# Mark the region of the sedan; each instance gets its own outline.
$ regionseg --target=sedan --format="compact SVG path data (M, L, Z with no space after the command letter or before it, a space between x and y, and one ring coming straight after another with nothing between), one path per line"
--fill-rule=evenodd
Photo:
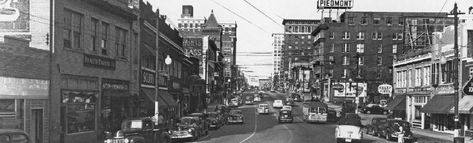
M362 111L362 113L371 114L387 114L389 113L387 109L386 111L386 109L382 107L377 104L367 104L369 105L365 105L367 106L361 109Z
M290 110L282 110L279 112L279 116L278 119L279 123L286 122L292 123L293 122L293 118L292 113Z
M274 100L273 105L274 108L282 108L284 105L282 100Z
M257 109L257 113L260 114L269 114L269 105L267 104L259 104Z
M243 124L244 122L244 117L241 110L231 110L229 115L228 118L228 123L239 123Z

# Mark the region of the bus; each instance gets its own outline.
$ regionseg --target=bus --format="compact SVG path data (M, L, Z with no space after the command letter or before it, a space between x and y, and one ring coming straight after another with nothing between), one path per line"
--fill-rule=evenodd
M313 122L322 123L327 123L328 121L328 113L329 115L328 105L324 103L320 102L304 102L302 106L302 108L304 116L303 118L305 122L309 122L309 123Z

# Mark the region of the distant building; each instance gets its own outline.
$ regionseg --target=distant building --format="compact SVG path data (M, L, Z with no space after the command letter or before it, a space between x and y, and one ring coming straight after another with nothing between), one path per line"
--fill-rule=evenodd
M274 49L273 54L273 62L274 60L273 66L274 64L273 75L274 75L273 80L275 80L275 82L273 82L275 90L276 89L283 88L283 82L280 80L283 79L284 74L282 68L282 48L284 40L284 34L282 33L273 33L272 35L273 39L273 43L272 44Z
M258 85L260 90L270 90L271 88L272 82L271 84L271 79L259 79L258 81Z

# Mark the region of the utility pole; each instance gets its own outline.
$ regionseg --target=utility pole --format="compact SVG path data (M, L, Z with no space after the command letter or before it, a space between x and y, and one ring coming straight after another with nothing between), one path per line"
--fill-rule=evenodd
M457 2L456 4L455 2L453 11L454 19L454 61L453 65L455 65L453 70L454 75L453 76L454 84L453 82L454 90L454 114L455 112L454 121L454 143L464 143L464 140L463 133L460 128L459 113L458 109L459 107L458 102L459 104L459 97L460 95L458 91L459 90L458 71L459 67L460 67L459 63L458 36L458 14L464 14L458 12Z

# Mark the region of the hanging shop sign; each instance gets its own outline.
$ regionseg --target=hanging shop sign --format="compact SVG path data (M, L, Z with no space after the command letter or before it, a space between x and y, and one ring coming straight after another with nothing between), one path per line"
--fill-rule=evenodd
M201 59L202 53L203 55L202 49L203 51L203 39L201 38L184 38L183 41L183 46L185 51L185 55L190 57L194 57L200 59Z
M391 85L387 84L382 84L378 86L378 92L381 94L388 94L392 93L393 88L392 87Z
M142 68L141 73L142 73L141 76L141 83L142 85L155 86L156 82L156 73Z

